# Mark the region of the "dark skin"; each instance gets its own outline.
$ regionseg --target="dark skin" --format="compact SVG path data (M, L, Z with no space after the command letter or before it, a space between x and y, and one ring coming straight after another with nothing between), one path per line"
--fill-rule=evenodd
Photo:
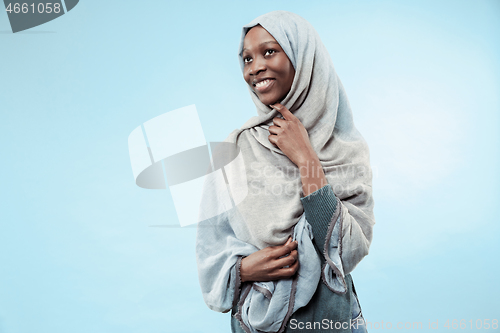
M284 119L277 117L273 119L273 125L269 127L269 141L276 146L295 164L299 167L304 197L328 184L318 157L311 145L307 131L298 118L279 102L283 100L291 89L295 72L292 64L279 44L264 28L259 25L249 30L245 37L242 56L245 65L243 75L245 80L263 103L278 111ZM289 238L285 244L276 246L271 246L255 252L242 260L240 274L242 282L251 281L269 281L292 277L299 267L297 243Z

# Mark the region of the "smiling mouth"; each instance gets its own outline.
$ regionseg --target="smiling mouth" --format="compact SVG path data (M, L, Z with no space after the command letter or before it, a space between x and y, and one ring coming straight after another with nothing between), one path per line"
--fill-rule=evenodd
M264 80L259 82L255 84L254 85L256 91L260 92L264 92L272 85L275 80L276 79L266 79Z

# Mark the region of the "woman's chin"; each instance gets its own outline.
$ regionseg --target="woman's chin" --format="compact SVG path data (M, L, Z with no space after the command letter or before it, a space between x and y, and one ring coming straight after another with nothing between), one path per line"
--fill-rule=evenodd
M257 92L257 96L261 102L265 105L273 105L277 103L281 103L281 101L285 99L286 95L281 97L276 97L280 95L276 94L269 94L259 95Z
M263 104L267 106L269 105L273 105L277 103L280 103L281 99L271 98L261 98L260 100Z

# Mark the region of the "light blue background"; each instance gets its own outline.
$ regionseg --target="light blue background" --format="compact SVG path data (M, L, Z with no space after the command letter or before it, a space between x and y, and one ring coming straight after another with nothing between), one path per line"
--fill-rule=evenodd
M422 322L424 327L438 319L441 332L446 319L482 320L500 318L499 258L500 68L500 1L464 1L202 1L112 1L82 0L72 11L58 19L22 33L12 35L5 11L0 12L0 131L1 135L0 254L0 332L86 332L229 332L229 315L212 312L203 302L198 283L194 249L195 228L157 228L150 225L178 224L169 190L145 190L134 185L127 147L128 133L157 114L195 103L208 141L220 141L256 113L239 69L236 55L242 26L259 15L275 9L291 10L309 20L318 31L328 49L351 102L356 124L369 144L374 172L375 226L370 255L352 273L367 322Z

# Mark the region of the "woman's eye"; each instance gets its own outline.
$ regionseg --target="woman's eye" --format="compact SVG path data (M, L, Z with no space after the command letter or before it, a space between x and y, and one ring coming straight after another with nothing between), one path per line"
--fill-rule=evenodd
M270 49L266 51L266 55L270 54L268 55L270 55L276 52L275 50Z
M244 57L243 60L245 64L249 63L251 60L251 58L249 57Z

